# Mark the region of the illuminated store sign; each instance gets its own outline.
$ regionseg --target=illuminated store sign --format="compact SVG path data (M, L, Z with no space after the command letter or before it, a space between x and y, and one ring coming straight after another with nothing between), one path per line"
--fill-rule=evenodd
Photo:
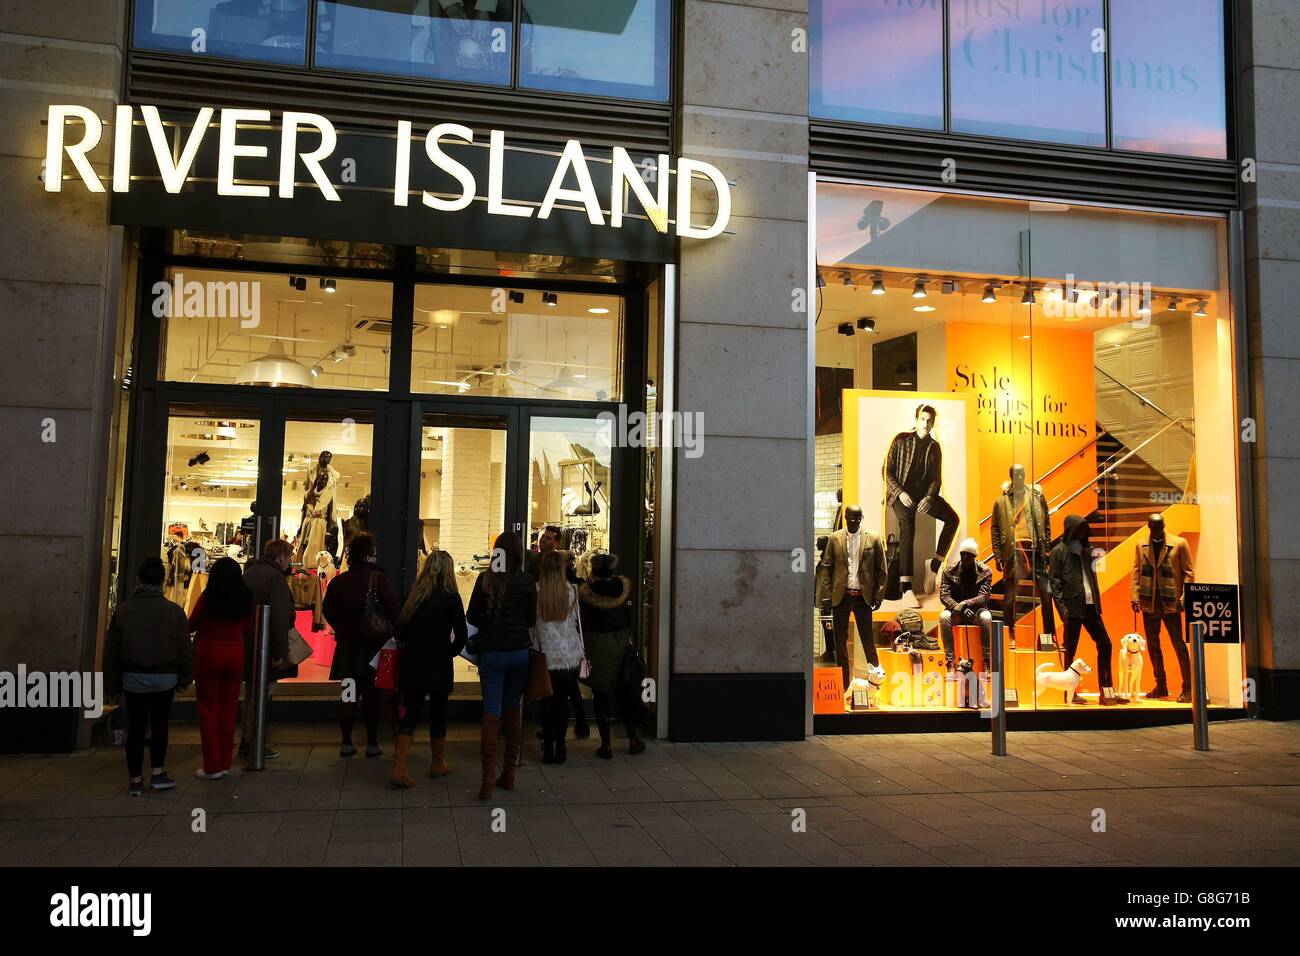
M549 220L557 206L581 210L592 225L621 228L632 196L658 234L667 234L672 224L678 237L712 239L727 229L731 206L730 187L721 172L710 163L660 154L638 166L626 149L614 146L610 160L588 158L579 140L568 140L557 158L545 196L537 204L508 199L504 194L507 175L505 133L491 129L486 138L488 161L486 198L479 195L475 173L445 147L479 147L484 141L474 130L456 123L438 123L420 138L409 120L396 123L396 146L391 183L393 206L407 207L415 194L421 204L439 212L453 212L467 208L477 199L485 199L488 215ZM296 175L300 161L326 201L343 201L324 164L335 151L339 138L331 121L316 113L285 111L275 127L269 110L202 108L175 144L156 106L138 107L161 182L167 193L178 194L192 178L196 158L212 125L217 139L216 193L223 197L271 198L272 184L239 177L238 163L269 159L270 147L239 140L249 129L279 131L277 198L294 199ZM62 192L66 159L89 192L102 193L106 188L87 157L104 139L104 123L92 109L74 105L49 106L44 181L47 192ZM141 176L132 148L137 106L116 106L112 147L111 191L126 194ZM452 193L410 188L416 139L423 139L423 153L432 167L450 176L457 188ZM712 223L692 226L692 183L698 179L710 181L717 197ZM601 178L607 190L603 199L590 166L609 168ZM317 144L304 149L298 138L305 133ZM674 176L677 194L669 197Z

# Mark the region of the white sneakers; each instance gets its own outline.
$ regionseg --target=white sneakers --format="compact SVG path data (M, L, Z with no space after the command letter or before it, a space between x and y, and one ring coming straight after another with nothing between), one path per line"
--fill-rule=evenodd
M227 777L230 771L224 770L209 774L205 772L201 767L195 770L194 775L197 779L206 780L215 780Z
M942 562L937 558L925 560L924 566L923 593L932 594L936 591L939 574L942 567Z

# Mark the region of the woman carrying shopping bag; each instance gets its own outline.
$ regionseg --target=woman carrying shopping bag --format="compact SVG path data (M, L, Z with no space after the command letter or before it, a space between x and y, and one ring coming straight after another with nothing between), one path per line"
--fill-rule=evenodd
M539 564L536 635L536 646L545 656L553 694L544 701L542 713L543 744L542 763L565 763L567 755L566 740L569 701L577 682L579 669L584 657L577 588L566 579L569 556L565 551L552 550L541 555Z
M495 541L489 570L483 571L476 580L466 615L468 623L479 629L474 637L483 699L483 714L480 738L482 777L479 799L491 799L494 785L513 791L521 744L521 702L528 675L532 628L536 622L536 583L523 570L523 548L521 538L513 532L502 532ZM498 738L504 738L504 765L499 777L495 774Z
M390 781L395 787L409 787L415 784L405 766L426 697L430 708L431 777L440 777L451 773L445 759L447 701L454 684L454 659L466 644L467 632L463 603L456 586L454 560L447 551L439 550L429 555L407 597L397 621L399 648L396 755Z

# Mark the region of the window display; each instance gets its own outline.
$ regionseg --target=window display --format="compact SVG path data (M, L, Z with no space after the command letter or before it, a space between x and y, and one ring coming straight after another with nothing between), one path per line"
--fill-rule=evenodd
M1178 708L1191 704L1184 588L1194 580L1238 584L1236 449L1232 322L1226 279L1225 222L1217 219L825 183L818 186L818 415L815 434L817 622L812 641L819 713L955 710L988 705L992 692L991 647L1002 639L1006 705L1021 708ZM1234 644L1206 644L1207 682L1212 706L1241 707L1242 647ZM1171 687L1170 647L1180 683ZM827 704L833 686L843 706Z

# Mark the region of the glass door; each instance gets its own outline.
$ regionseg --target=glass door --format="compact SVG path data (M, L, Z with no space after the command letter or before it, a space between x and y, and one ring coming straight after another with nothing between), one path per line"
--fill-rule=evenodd
M516 493L508 454L511 413L464 414L459 412L424 411L417 419L417 476L412 482L412 505L408 509L408 556L414 554L414 562L408 562L408 576L413 583L431 555L441 550L451 554L457 587L467 607L478 574L489 567L494 539L511 525L508 504ZM455 659L454 697L475 698L479 693L477 668L462 658Z
M527 493L523 531L526 549L536 549L539 537L549 528L559 536L560 547L573 555L578 576L585 578L589 571L591 554L614 551L611 535L613 530L613 423L608 417L561 415L550 409L533 409L528 421Z

